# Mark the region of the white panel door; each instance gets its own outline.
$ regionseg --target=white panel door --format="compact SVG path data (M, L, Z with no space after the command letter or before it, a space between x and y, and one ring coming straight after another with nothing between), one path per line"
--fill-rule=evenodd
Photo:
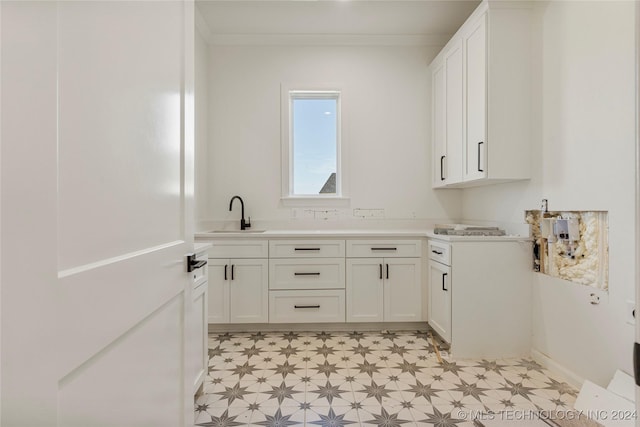
M384 302L383 285L383 258L367 258L359 259L347 259L346 302L346 318L347 322L379 322L383 321L383 306Z
M418 321L422 320L421 289L421 258L385 258L383 267L384 281L384 321Z
M1 389L3 426L185 426L192 420L192 377L185 363L190 333L184 330L192 304L189 275L185 271L184 255L192 250L193 136L193 3L186 1L148 2L3 2L0 6L2 57L1 91L2 276L1 327L3 367Z
M466 38L466 98L467 102L466 115L466 140L464 181L485 178L488 170L487 148L488 144L486 131L487 127L487 58L486 15L483 15L478 21L476 26Z
M428 321L430 326L447 342L451 343L451 316L452 312L451 301L451 268L437 262L429 261L429 317Z
M268 323L268 259L236 259L230 261L231 265L229 287L230 298L229 302L230 308L230 323Z

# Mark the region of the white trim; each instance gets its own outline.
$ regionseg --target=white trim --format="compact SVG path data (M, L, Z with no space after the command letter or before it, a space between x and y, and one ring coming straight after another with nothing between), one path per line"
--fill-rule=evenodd
M571 385L579 390L586 379L575 373L552 359L546 355L532 348L531 353L532 359L540 364L545 368L553 373L557 374L562 377Z
M426 321L419 321L415 322L363 322L315 323L277 323L235 324L215 324L209 323L208 328L209 334L229 332L254 332L259 331L263 332L314 331L347 332L357 331L364 332L380 332L381 330L398 331L413 331L423 329L428 325Z
M214 37L206 20L196 5L195 8L195 27L200 34L203 38L209 44L213 44Z
M324 46L328 45L339 46L420 46L441 48L448 42L452 34L421 35L391 34L215 34L214 33L202 34L210 45L238 45L279 45L302 46Z
M110 258L59 271L57 277L60 279L71 276L91 270L107 266L119 262L145 255L185 243L182 239L167 243L132 252L127 253Z
M309 197L301 196L284 196L280 198L282 206L287 207L346 207L350 206L351 199L348 197L322 196Z
M636 257L634 277L635 281L635 307L636 313L640 305L640 220L640 119L637 114L640 114L640 3L634 1L635 11L635 158L635 255ZM634 350L636 347L636 343L640 343L640 323L637 319L635 322L635 331ZM640 388L636 385L635 390L636 410L640 410ZM636 422L637 426L640 423Z

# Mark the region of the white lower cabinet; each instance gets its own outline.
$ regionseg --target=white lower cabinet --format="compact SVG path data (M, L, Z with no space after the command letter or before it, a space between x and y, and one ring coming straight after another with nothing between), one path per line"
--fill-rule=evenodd
M193 327L195 337L192 358L192 363L195 371L195 375L193 385L193 393L195 394L202 384L207 374L208 361L207 340L208 329L207 326L208 321L207 316L207 283L206 280L195 288L192 297L194 310L192 315L196 321Z
M429 243L430 256L429 265L429 325L451 345L450 352L453 358L490 358L495 359L528 356L531 348L531 288L528 276L532 274L530 266L531 242L500 240L487 241L463 240L449 242L432 239ZM446 259L450 259L450 267L441 262Z
M407 322L416 322L426 320L423 310L422 269L422 248L424 241L420 239L362 239L345 240L333 239L281 239L264 240L258 239L214 241L209 253L208 318L210 324L239 323Z
M383 261L385 270L384 275L384 321L389 322L398 322L402 321L411 322L419 321L422 319L421 290L421 260L417 258L397 258L389 259L385 258Z
M354 258L347 260L347 322L384 322L420 321L422 316L421 301L420 258Z
M430 291L429 306L429 324L446 342L451 342L451 267L445 265L430 259L429 264L429 287Z
M413 322L422 321L421 240L349 240L347 244L346 316L347 322ZM385 257L374 257L381 254Z
M190 323L189 328L189 341L187 357L189 361L189 369L193 376L193 394L196 394L202 385L208 372L208 357L207 340L208 330L207 325L208 321L207 317L208 307L208 278L206 266L198 266L198 268L192 271L193 286L191 295L192 307L191 315L189 318ZM196 261L207 261L206 247L201 250L196 252Z
M365 258L363 259L357 258L347 260L347 276L346 299L347 304L346 319L349 322L382 322L384 317L384 283L381 272L382 268L381 260Z
M268 323L268 259L209 259L209 294L208 299L209 310L208 323Z
M276 289L281 290L306 289L343 289L345 285L345 262L344 258L309 258L305 259L270 259L269 268L269 288L272 290Z
M270 323L310 323L341 322L345 322L345 296L343 288L335 290L294 290L290 291L276 290L269 291L269 301Z

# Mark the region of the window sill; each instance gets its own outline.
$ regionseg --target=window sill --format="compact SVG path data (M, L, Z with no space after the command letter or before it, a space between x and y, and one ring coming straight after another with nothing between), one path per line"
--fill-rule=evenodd
M288 196L290 197L281 197L281 204L285 207L346 207L350 206L350 197L334 197L336 196L323 197L319 196L315 197L306 197L304 196L294 197Z

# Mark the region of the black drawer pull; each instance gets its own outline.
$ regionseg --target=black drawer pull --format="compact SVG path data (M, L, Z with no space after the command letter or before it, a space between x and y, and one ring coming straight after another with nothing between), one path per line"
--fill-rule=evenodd
M478 142L478 146L477 144L478 150L478 163L477 168L479 172L485 172L483 171L485 170L481 169L481 161L480 156L481 158L481 146L484 142L480 141L482 142Z
M294 275L297 276L320 276L320 272L295 272Z
M382 272L383 268L382 264L379 264L379 279L382 279L383 278L383 274Z
M305 309L320 308L320 305L294 305L294 308L297 309Z
M440 172L441 170L440 177L441 181L443 181L445 180L444 173L444 167L443 163L446 156L442 155L440 159Z
M443 273L442 276L442 289L443 291L447 291L449 290L445 287L446 275L447 277L448 273Z
M229 266L225 264L224 269L224 279L225 281L228 280L227 271L228 267Z
M395 247L381 247L383 248L372 247L371 250L374 251L395 251L398 249Z
M432 253L434 253L438 255L442 255L443 253L442 251L432 250Z
M231 280L234 280L234 265L231 265Z
M386 279L389 279L389 264L386 264Z
M320 248L296 248L293 250L298 251L320 251Z

